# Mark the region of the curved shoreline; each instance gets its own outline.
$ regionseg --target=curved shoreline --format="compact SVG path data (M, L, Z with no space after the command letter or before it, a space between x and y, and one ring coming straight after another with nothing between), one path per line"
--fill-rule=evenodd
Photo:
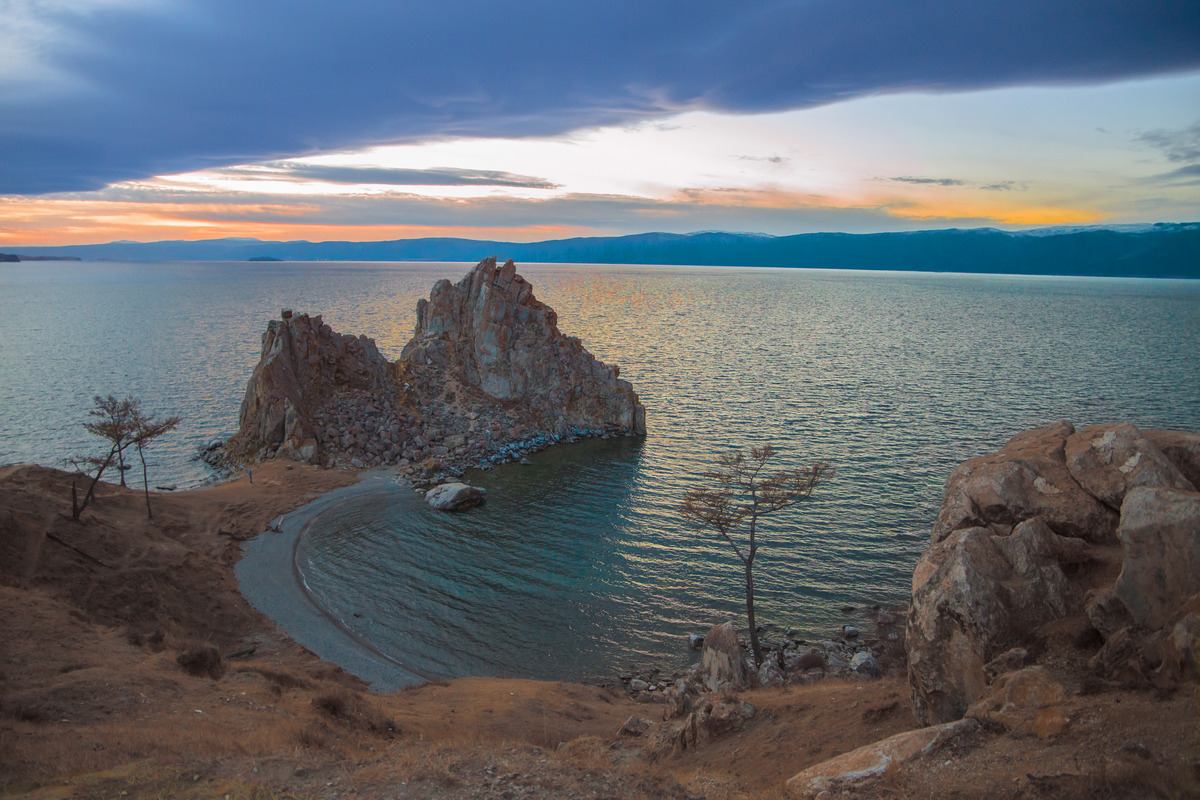
M268 617L291 638L321 658L368 682L374 691L387 692L427 682L431 678L417 674L361 639L323 608L309 592L295 561L296 552L307 529L320 516L362 496L396 487L394 473L374 471L361 474L357 483L324 494L279 518L277 527L262 532L242 544L243 556L234 567L240 590L247 602Z

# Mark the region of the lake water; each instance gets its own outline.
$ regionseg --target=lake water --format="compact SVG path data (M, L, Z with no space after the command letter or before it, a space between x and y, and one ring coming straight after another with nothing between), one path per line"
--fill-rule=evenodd
M756 566L760 621L822 633L866 617L841 607L904 603L913 564L926 544L947 473L962 460L995 448L1016 431L1065 417L1079 424L1127 419L1142 427L1200 428L1200 282L753 269L519 264L539 298L558 310L560 326L633 383L647 408L648 436L563 445L532 457L533 464L467 475L489 491L489 504L457 516L429 511L409 489L380 492L317 519L297 552L297 565L319 606L366 642L424 677L490 675L603 680L632 665L675 668L688 660L683 636L742 613L740 564L726 546L686 529L673 510L717 452L770 441L779 446L785 466L827 459L838 473L803 506L772 518ZM58 465L70 454L98 449L81 427L93 394L136 394L151 411L183 414L185 424L155 451L154 483L199 484L208 472L191 457L200 441L233 432L243 389L259 353L261 332L282 306L323 315L336 331L368 334L394 359L412 333L415 304L439 278L459 279L470 264L42 263L0 265L0 463L33 462Z

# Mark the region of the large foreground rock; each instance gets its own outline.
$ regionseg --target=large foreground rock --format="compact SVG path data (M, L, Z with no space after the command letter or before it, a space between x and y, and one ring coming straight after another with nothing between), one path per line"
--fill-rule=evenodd
M1061 565L1085 558L1076 541L1057 536L1038 518L1021 523L1009 536L1000 536L983 527L957 531L928 549L914 572L912 608L907 635L910 683L919 720L928 723L957 719L966 711L969 704L984 694L989 680L984 667L996 656L1021 643L1041 625L1067 615L1074 601Z
M1184 599L1200 591L1200 493L1160 488L1138 488L1130 491L1125 498L1118 535L1125 553L1121 571L1114 585L1095 594L1088 605L1089 616L1097 629L1107 637L1123 627L1133 625L1145 629L1159 629L1172 620Z
M1052 530L1060 535L1111 543L1114 539L1117 515L1081 486L1069 470L1065 454L1066 441L1075 433L1074 426L1066 420L1015 435L999 452L971 459L956 468L948 479L940 512L933 529L932 540L939 543L956 530L983 526L1005 536L1020 522L1039 516Z
M974 703L995 692L990 683L1002 675L1008 660L1017 668L1025 661L1005 656L1038 651L1043 629L1068 617L1090 625L1106 640L1093 662L1103 677L1136 682L1174 680L1193 671L1185 654L1192 626L1181 623L1188 598L1200 591L1200 496L1187 476L1194 473L1200 441L1194 434L1156 431L1149 435L1128 424L1091 426L1078 431L1067 421L1015 435L999 452L966 461L950 475L930 546L915 567L906 642L913 709L925 725L958 719Z

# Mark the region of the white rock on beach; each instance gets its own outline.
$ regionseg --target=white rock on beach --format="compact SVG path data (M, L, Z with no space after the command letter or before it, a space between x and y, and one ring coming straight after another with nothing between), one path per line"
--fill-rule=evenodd
M431 489L425 494L426 502L436 509L446 511L456 511L484 503L486 493L484 489L457 482L442 484Z

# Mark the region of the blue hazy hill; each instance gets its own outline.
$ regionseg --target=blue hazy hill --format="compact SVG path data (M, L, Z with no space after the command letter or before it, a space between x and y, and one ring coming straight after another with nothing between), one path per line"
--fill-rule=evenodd
M475 261L490 255L527 262L662 264L709 266L748 266L1131 277L1200 278L1200 223L1159 223L1150 225L1045 229L1015 232L986 228L867 234L817 233L781 236L747 233L705 232L687 234L649 233L615 237L588 237L525 243L449 238L430 238L369 242L266 242L255 239L233 238L197 241L113 242L108 244L20 248L28 256L72 256L90 260L168 261L172 260L421 261Z

